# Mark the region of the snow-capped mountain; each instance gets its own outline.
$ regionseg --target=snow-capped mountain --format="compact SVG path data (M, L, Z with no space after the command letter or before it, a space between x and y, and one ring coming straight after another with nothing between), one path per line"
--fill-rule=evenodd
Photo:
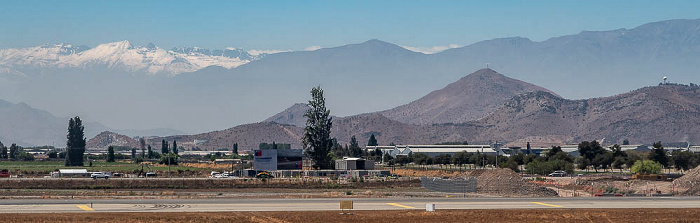
M173 75L186 72L192 72L210 66L218 66L230 69L261 58L268 54L252 54L242 49L228 48L221 50L211 50L194 47L182 47L165 50L150 43L145 46L134 47L128 40L98 45L94 48L66 44L46 45L24 48L0 50L0 74L15 76L22 74L25 69L80 68L84 69L101 66L113 70L121 70L134 73L160 74Z

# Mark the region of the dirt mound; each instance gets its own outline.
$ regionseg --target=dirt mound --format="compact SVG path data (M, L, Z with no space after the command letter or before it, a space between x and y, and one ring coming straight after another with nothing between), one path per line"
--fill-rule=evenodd
M700 166L697 167L689 171L683 176L673 181L675 185L676 185L683 188L687 188L687 190L682 194L685 195L700 195Z
M557 196L557 194L554 190L539 186L523 180L519 174L509 169L494 169L492 170L474 170L465 172L457 175L458 178L463 177L473 177L477 179L477 192L482 193L495 194L501 196L529 196L536 197Z

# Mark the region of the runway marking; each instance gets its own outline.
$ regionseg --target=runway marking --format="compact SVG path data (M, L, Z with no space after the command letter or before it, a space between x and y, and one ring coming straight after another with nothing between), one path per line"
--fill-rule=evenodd
M395 203L386 203L389 205L398 207L410 209L414 209L415 207L403 205Z
M77 205L75 206L85 211L95 211L94 209L89 207L86 205Z
M564 206L550 204L538 202L531 202L532 204L536 204L545 206L554 207L562 207Z

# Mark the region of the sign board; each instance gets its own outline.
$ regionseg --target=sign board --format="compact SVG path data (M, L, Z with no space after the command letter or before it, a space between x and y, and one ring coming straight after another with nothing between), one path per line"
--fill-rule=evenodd
M353 209L353 201L340 201L340 209L343 210L349 210Z
M435 210L435 204L433 203L429 203L427 204L426 205L426 212L434 212Z
M277 170L277 150L267 149L263 150L255 150L254 153L254 170L264 170L268 171Z

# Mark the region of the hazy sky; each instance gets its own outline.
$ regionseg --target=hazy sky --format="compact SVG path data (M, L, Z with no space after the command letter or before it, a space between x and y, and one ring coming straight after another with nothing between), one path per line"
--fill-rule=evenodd
M143 45L150 42L167 49L177 46L199 46L209 48L233 47L263 50L303 50L310 47L328 47L361 42L375 38L405 46L416 47L423 50L438 49L466 45L483 40L501 37L520 36L539 41L552 37L578 33L582 30L608 30L620 28L632 28L645 23L669 19L685 18L694 19L699 17L700 1L532 1L356 1L122 1L23 1L0 1L0 48L8 48L34 46L46 43L69 43L93 47L101 43L124 40L130 40L135 45Z

